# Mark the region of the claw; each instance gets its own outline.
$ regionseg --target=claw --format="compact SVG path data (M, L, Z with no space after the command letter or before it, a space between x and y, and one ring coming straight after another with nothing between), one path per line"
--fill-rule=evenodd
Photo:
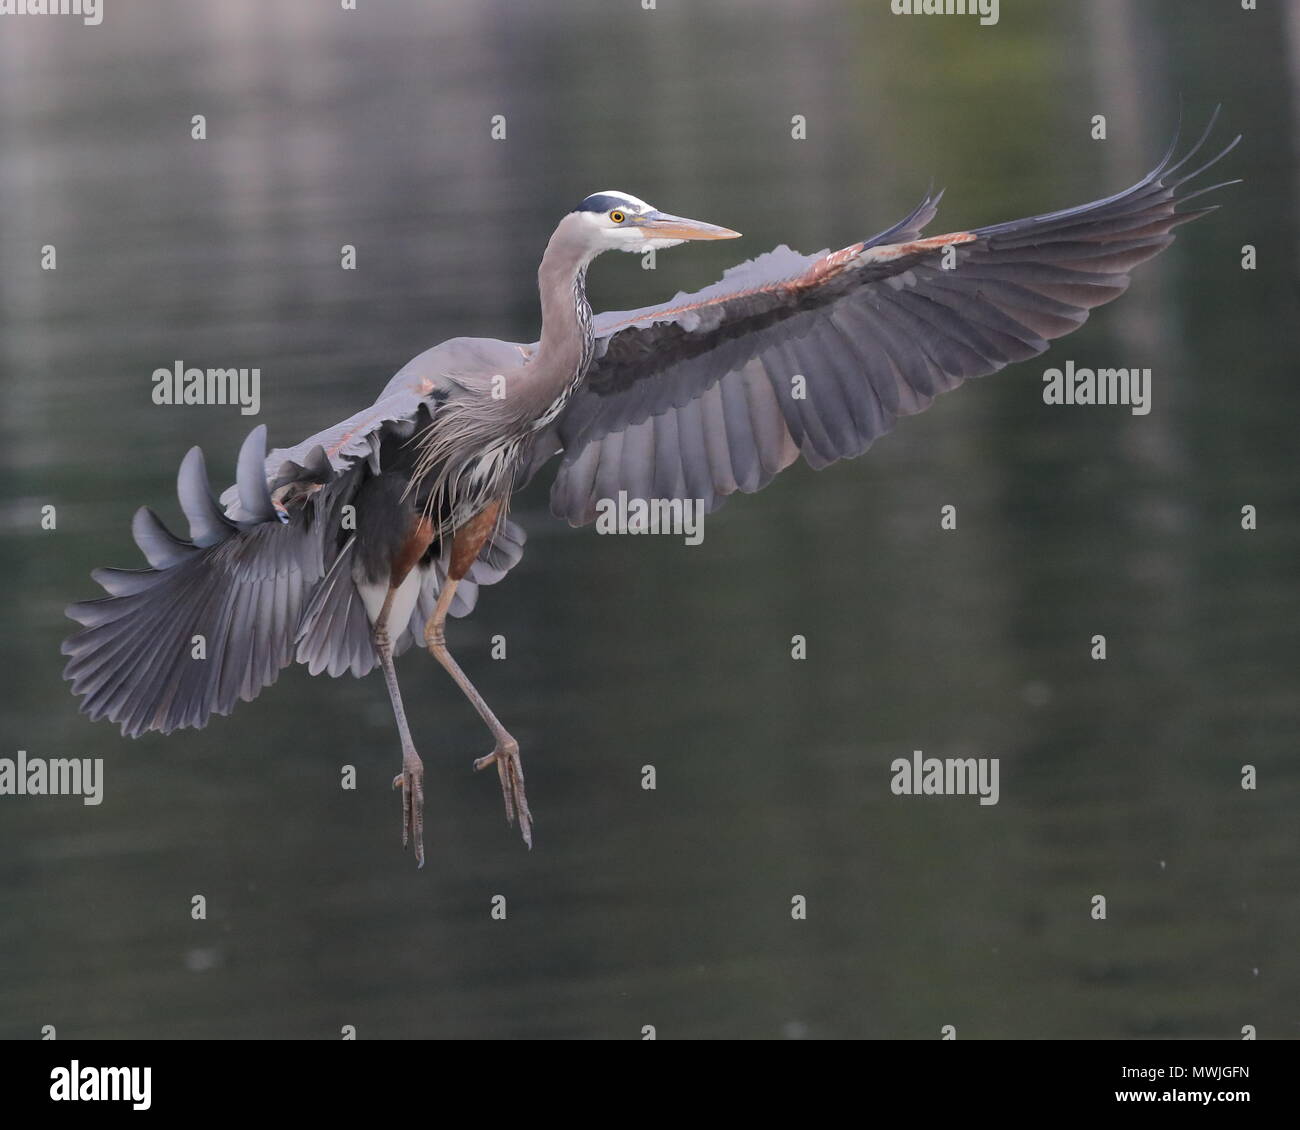
M498 772L508 824L514 826L517 817L522 838L528 849L532 849L532 819L526 798L523 772L517 744L512 738L498 744L497 748L489 754L474 761L474 769L478 771L495 764Z
M422 869L425 861L423 842L423 814L424 798L422 781L423 767L419 758L412 753L405 758L403 771L393 778L392 788L402 790L403 821L402 830L402 845L405 850L413 841L417 867Z

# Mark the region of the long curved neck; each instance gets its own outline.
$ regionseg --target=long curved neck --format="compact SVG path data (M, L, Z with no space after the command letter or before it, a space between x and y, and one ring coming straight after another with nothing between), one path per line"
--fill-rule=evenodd
M591 313L585 290L585 277L591 254L565 233L562 227L552 236L540 265L538 275L541 304L542 324L539 347L530 364L539 389L558 397L584 374L591 359L594 341Z

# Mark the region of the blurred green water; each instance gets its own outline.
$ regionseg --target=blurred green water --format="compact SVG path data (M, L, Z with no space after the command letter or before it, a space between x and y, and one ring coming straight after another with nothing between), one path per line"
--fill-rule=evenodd
M1296 837L1296 415L1295 44L1277 13L1166 3L1004 4L1000 24L892 17L881 3L507 4L264 5L116 4L100 28L13 19L0 28L0 364L3 377L4 750L106 759L106 801L0 797L0 1035L294 1037L499 1036L778 1036L999 1037L1234 1037L1249 1023L1265 1038L1300 1035ZM287 444L359 408L411 354L450 335L536 338L535 267L554 220L587 193L612 186L746 232L744 243L679 248L647 275L632 255L602 258L590 278L596 307L629 308L711 282L734 259L785 242L806 251L842 245L894 222L934 179L951 187L937 231L1074 204L1124 187L1155 161L1172 131L1181 95L1194 126L1222 99L1228 130L1248 135L1223 174L1247 180L1054 354L948 396L856 461L815 474L802 467L711 518L702 547L558 527L536 487L515 508L531 537L524 562L452 631L452 647L523 744L539 844L529 855L503 825L496 782L468 772L486 736L439 669L419 654L398 665L426 771L429 866L419 875L398 849L397 748L382 683L284 674L276 688L204 730L131 742L81 717L60 679L64 603L91 595L90 567L135 564L127 522L141 502L174 518L174 468L196 441L223 483L249 422L234 409L153 407L148 374L171 363L260 366L271 441ZM1154 368L1153 413L1044 407L1040 371L1061 359ZM914 750L1002 758L1002 802L892 797L888 762ZM188 140L193 113L208 116L209 141ZM358 247L358 271L337 269L341 244ZM960 511L956 535L937 529L945 503ZM1259 246L1259 270L1238 269L1244 243ZM1095 113L1108 115L1110 141L1087 136ZM58 272L38 269L44 243L58 246ZM358 791L339 789L341 765L358 766ZM1109 659L1089 660L1092 634L1107 635ZM1244 763L1259 767L1259 790L1238 787ZM39 507L53 502L59 529L40 531ZM789 659L791 635L808 637L809 659ZM1242 505L1258 507L1260 529L1240 530ZM508 661L487 658L496 633L508 637ZM808 921L790 920L792 895L808 897ZM1091 922L1088 900L1101 893L1110 918ZM489 919L492 896L507 896L508 921ZM208 921L189 918L193 894L207 896ZM487 134L496 113L509 121L504 144ZM792 115L808 118L808 140L790 139Z

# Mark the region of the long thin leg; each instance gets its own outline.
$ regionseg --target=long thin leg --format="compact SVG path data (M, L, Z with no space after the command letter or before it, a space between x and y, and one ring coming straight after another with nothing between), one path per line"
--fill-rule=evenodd
M422 868L424 864L423 831L423 766L414 746L405 714L392 656L392 648L387 626L396 589L391 584L373 628L373 642L382 667L403 750L403 770L393 779L393 787L402 790L403 818L402 842L404 849L412 842L417 866Z
M460 579L449 576L442 588L433 614L427 622L425 630L426 643L431 653L451 676L491 731L496 745L492 752L474 762L474 768L479 771L493 764L497 766L508 823L513 825L517 816L522 837L528 848L532 847L532 818L527 802L518 743L506 730L448 650L445 641L445 620Z

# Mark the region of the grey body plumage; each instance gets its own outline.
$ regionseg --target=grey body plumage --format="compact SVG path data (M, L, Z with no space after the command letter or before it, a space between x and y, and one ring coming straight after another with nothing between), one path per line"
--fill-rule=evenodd
M254 429L240 450L235 484L215 501L197 447L182 462L177 491L191 536L179 539L147 508L136 513L132 532L149 568L94 572L108 596L68 607L81 629L64 643L68 677L87 715L117 721L126 735L196 726L254 696L295 660L316 673L361 675L383 665L404 745L404 830L419 839L420 780L390 660L416 640L430 647L487 721L498 747L478 764L498 766L509 814L532 836L516 745L444 649L442 617L470 613L480 586L498 582L521 557L524 533L504 516L509 497L552 457L561 456L551 495L552 512L574 525L592 521L600 498L701 498L710 511L734 492L755 492L801 455L814 468L864 451L896 422L962 382L1036 355L1126 289L1130 269L1169 245L1174 227L1213 209L1175 210L1207 189L1185 191L1185 184L1228 152L1235 141L1190 174L1183 171L1210 130L1176 163L1172 147L1154 171L1122 193L1076 208L928 239L920 233L936 212L939 196L929 196L906 218L872 239L808 257L783 247L733 269L710 288L641 310L593 316L584 291L587 265L605 249L636 251L737 233L658 212L637 198L611 190L587 197L554 231L539 269L543 333L534 345L456 338L420 354L395 375L371 407L290 449L265 451L265 428ZM805 399L786 394L794 372L809 382ZM204 661L191 658L197 638L204 641Z

